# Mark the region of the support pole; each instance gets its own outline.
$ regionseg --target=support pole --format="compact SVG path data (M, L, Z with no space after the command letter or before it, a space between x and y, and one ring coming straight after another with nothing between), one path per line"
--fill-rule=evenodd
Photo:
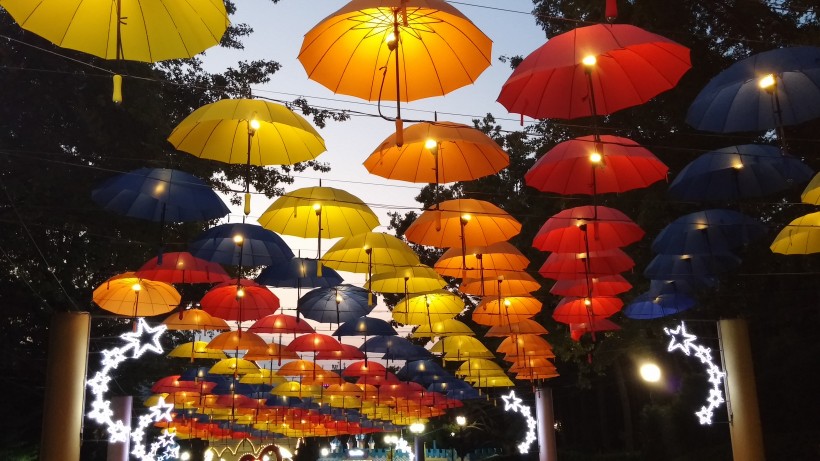
M726 376L726 398L729 415L729 424L733 456L734 461L760 461L765 460L761 425L747 322L742 319L723 319L718 322L718 327Z
M47 368L40 456L40 461L79 461L81 442L90 324L90 315L86 312L60 312L54 314L50 327Z
M110 398L111 402L111 408L114 413L112 417L115 421L123 421L130 434L131 426L130 424L132 412L133 396L116 396ZM122 442L113 443L109 442L107 452L107 461L129 461L130 449L130 438Z
M557 461L557 452L555 438L555 427L552 392L550 388L546 387L538 387L535 391L535 400L537 424L537 437L539 448L539 461Z

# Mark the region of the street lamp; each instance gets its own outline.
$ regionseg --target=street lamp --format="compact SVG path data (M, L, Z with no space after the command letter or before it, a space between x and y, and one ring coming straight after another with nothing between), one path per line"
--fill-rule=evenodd
M651 362L647 362L640 365L639 371L641 378L645 381L649 383L655 383L659 382L662 376L661 370L657 364Z
M387 461L393 461L393 452L394 446L398 441L398 437L392 434L384 435L383 442L389 446L389 452L387 456Z
M415 461L425 461L425 450L422 435L425 429L425 424L421 422L417 422L410 425L409 429L411 433L413 433L415 437L414 441Z
M458 427L458 440L457 438L458 443L456 451L458 456L461 461L463 461L466 451L465 443L464 438L464 430L467 423L466 417L462 415L458 415L456 418L456 423Z

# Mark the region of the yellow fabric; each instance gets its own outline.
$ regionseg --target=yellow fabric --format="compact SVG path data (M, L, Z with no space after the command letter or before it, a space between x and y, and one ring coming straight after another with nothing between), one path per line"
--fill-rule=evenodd
M134 317L153 316L167 313L176 308L181 300L181 296L173 286L166 283L136 278L133 272L127 272L113 277L103 283L95 289L92 295L92 300L104 310L120 315ZM136 284L140 285L140 291L133 290Z
M486 337L495 337L525 334L532 334L539 335L548 333L545 327L531 319L525 319L518 322L501 325L492 326L485 334Z
M427 209L410 225L404 234L407 240L414 243L442 248L461 247L462 243L462 233L468 247L475 246L485 246L510 239L521 231L521 224L505 211L490 202L472 199L455 199L442 202ZM469 214L469 221L462 225L462 218Z
M182 311L181 318L179 313L175 313L166 318L163 322L166 326L168 330L215 330L226 331L230 329L225 320L215 317L200 309L189 309Z
M392 311L393 319L400 323L407 325L421 325L430 322L437 322L455 317L457 315L464 310L464 302L459 296L444 290L439 290L429 293L410 296L399 301Z
M418 338L429 338L439 336L458 336L463 335L470 336L474 336L475 332L468 326L462 322L451 318L439 322L431 323L423 323L412 333L411 337Z
M301 116L282 105L266 101L250 99L224 99L198 108L181 122L168 137L168 141L178 149L201 158L233 164L246 164L248 160L249 124L254 118L261 125L251 138L250 163L257 166L272 165L288 165L313 159L326 150L324 140L310 123Z
M451 122L423 122L409 126L403 132L403 145L398 147L395 133L382 142L365 161L364 165L371 174L390 179L419 183L433 183L444 184L459 181L469 181L494 174L509 165L509 157L494 140L479 130L469 126ZM438 142L436 156L426 145L429 139Z
M444 288L448 284L433 269L428 266L422 265L417 265L412 267L406 267L391 271L380 272L373 275L372 279L365 283L364 288L373 291L380 293L421 293L430 292Z
M799 217L788 224L776 237L770 247L771 252L790 255L793 254L808 254L820 252L820 212L815 212Z
M816 174L801 194L801 201L808 204L816 205L820 205L820 173Z
M500 299L497 297L484 297L472 313L472 320L478 324L491 326L496 325L504 325L519 322L524 319L532 317L541 311L542 303L535 298L526 296L519 297L505 297Z
M470 359L459 366L455 373L456 376L461 377L480 377L501 376L505 376L504 370L497 364L491 360L483 359Z
M505 240L487 246L467 247L465 256L460 246L450 248L434 263L434 269L441 275L463 278L463 277L480 278L483 270L485 276L490 273L499 270L523 270L528 266L530 261L514 246ZM466 264L466 272L461 265Z
M272 395L288 397L306 398L307 397L318 397L321 393L321 386L306 385L291 381L288 381L277 386L270 392Z
M224 359L218 362L208 370L210 374L234 374L243 375L249 373L253 373L258 371L259 367L253 362L246 360L234 358L227 359Z
M473 352L490 352L479 340L471 336L461 335L457 336L450 336L442 338L431 347L430 351L434 353L456 353L467 354Z
M307 187L289 192L276 199L261 216L258 220L259 224L268 229L283 235L289 235L304 238L319 238L319 217L314 206L319 205L321 216L321 238L329 239L350 236L370 231L379 225L379 219L372 210L357 197L343 190L327 187Z
M229 24L229 19L222 0L121 0L121 17L126 18L120 28L122 47L121 55L117 51L117 0L0 0L0 5L8 11L21 27L43 37L60 47L81 51L106 59L120 59L149 62L192 57L219 43Z
M167 354L168 357L196 359L215 359L219 360L227 358L226 354L222 351L217 349L210 349L207 347L208 343L203 341L197 341L180 344Z
M398 43L400 100L407 101L442 95L472 83L490 65L492 41L456 9L442 0L391 0L378 2L371 0L353 0L318 24L306 34L298 57L309 77L335 92L369 100L396 101L396 53L389 52L386 40L394 32L394 10L406 5L407 17L398 16Z
M403 267L414 266L420 264L418 257L409 246L397 238L386 233L374 232L368 232L348 237L342 238L331 247L322 257L322 262L325 266L342 271L358 273L368 273L369 262L372 262L372 273L391 271ZM371 249L371 255L368 255L366 249Z

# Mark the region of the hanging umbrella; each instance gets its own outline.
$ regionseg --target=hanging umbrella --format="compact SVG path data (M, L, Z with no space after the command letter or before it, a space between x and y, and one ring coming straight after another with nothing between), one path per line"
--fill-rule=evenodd
M655 319L677 314L694 307L696 303L694 299L683 293L672 293L653 295L650 293L644 293L635 298L634 300L624 307L623 313L627 318L642 320Z
M276 396L289 397L304 398L319 397L321 393L321 387L319 386L301 384L297 382L286 382L275 387L270 393Z
M820 172L814 176L805 189L801 195L801 201L808 204L815 205L820 205Z
M609 319L605 318L594 318L591 322L587 321L588 322L569 323L571 338L576 341L579 341L582 335L586 333L592 333L600 331L616 331L621 329L620 327Z
M361 350L366 353L387 353L393 350L401 348L407 350L412 350L413 344L406 339L396 336L376 336L367 339L359 348Z
M390 179L419 183L444 184L459 181L469 181L497 173L509 164L509 157L494 140L478 129L458 123L437 121L417 123L406 128L402 134L404 142L402 146L397 146L396 133L391 135L381 143L365 161L364 165L371 174Z
M820 47L801 46L777 49L755 54L739 61L717 75L702 89L689 108L686 118L687 123L699 130L726 133L732 132L761 131L797 124L820 117Z
M634 260L619 248L612 248L607 250L593 251L586 253L551 253L539 270L539 274L543 277L557 280L574 279L586 276L595 277L617 274L632 269L635 265Z
M301 297L297 303L297 310L306 318L323 323L335 323L340 324L360 317L369 313L375 305L368 303L368 291L362 288L346 284L328 288L318 288L310 291Z
M307 352L332 351L341 350L341 343L331 336L318 333L310 333L298 336L291 341L285 348L286 351L295 352Z
M455 375L468 381L472 378L488 377L495 376L506 376L504 370L496 363L490 360L484 359L470 359L459 366L454 373Z
M347 321L339 326L333 334L333 336L383 336L398 335L395 329L388 323L384 320L372 317L363 316L358 318Z
M376 362L359 361L349 365L342 371L342 375L346 377L358 377L367 376L384 375L387 373L387 369L382 365Z
M324 360L332 360L336 361L347 360L354 360L365 359L364 353L354 346L346 344L341 344L341 350L329 351L320 351L316 354L315 361Z
M254 362L247 360L236 358L229 358L221 360L212 366L208 371L209 374L226 375L241 375L258 372L259 368Z
M459 287L461 293L479 296L529 296L529 294L538 290L542 286L532 276L525 272L521 271L498 271L497 277L490 279L475 279L469 278L463 280Z
M523 319L518 322L492 326L485 334L485 337L496 337L525 334L533 334L538 335L549 333L542 325L530 319Z
M585 136L560 143L539 158L524 176L526 184L543 192L552 192L567 195L578 194L593 195L607 193L618 193L646 187L667 177L668 168L649 151L630 139L607 135L600 136Z
M424 324L418 327L411 335L412 338L428 338L460 335L471 336L475 336L475 332L468 326L462 322L455 319L447 319L442 321L433 323L429 325Z
M248 331L260 334L293 334L314 333L315 331L307 322L294 316L279 313L279 314L274 313L258 319L248 330Z
M528 334L522 334L518 335L513 335L503 340L495 351L506 355L506 359L514 358L516 359L530 355L539 355L545 357L554 357L552 351L552 347L547 340L538 335Z
M453 199L436 204L424 211L410 226L405 232L405 237L411 242L440 248L474 246L485 246L498 242L508 240L519 233L521 229L521 224L511 216L503 210L489 202L472 199Z
M92 299L98 306L107 311L120 315L132 317L138 317L153 316L167 313L175 309L179 304L181 296L174 287L163 282L158 282L137 278L133 272L126 272L110 278L93 290Z
M366 289L379 293L403 293L406 295L410 294L431 292L443 289L447 284L436 271L429 267L424 265L416 265L411 267L399 268L397 270L381 272L375 274L364 284Z
M454 317L463 311L465 305L463 299L457 295L445 290L437 290L432 292L421 294L417 294L404 298L397 303L392 310L393 319L402 324L409 325L420 325L426 323L439 321Z
M214 359L219 360L228 358L222 350L208 348L208 343L204 341L195 341L181 344L175 347L172 351L167 354L167 357L184 358L193 360L196 359Z
M653 252L663 254L682 254L723 252L746 245L766 234L767 228L758 220L735 211L722 209L711 209L688 214L676 219L662 229L653 242L651 247Z
M256 279L258 283L272 287L305 288L331 287L341 284L344 280L335 270L328 268L323 268L321 276L317 276L317 260L295 257L285 263L281 263L266 267L259 274Z
M786 254L808 254L820 252L820 212L815 212L800 217L790 222L776 237L770 247L771 251L775 253Z
M397 238L386 233L368 232L350 237L342 238L331 247L322 257L323 264L337 270L358 273L375 273L393 270L400 267L414 266L420 263L417 256L409 246Z
M163 253L161 262L157 256L148 261L135 272L138 277L168 283L218 283L227 281L231 278L219 264L210 262L196 257L187 252Z
M325 372L326 370L313 362L305 360L295 360L287 363L281 366L277 372L277 375L281 376L296 377L304 377L314 375L318 372ZM277 396L282 394L273 394ZM332 344L332 342L328 342L328 344Z
M277 360L280 365L283 360L297 360L301 358L294 352L286 350L285 347L278 343L268 343L263 346L253 347L248 349L243 358L248 360L269 361Z
M590 26L577 28L549 39L546 43L526 57L518 66L502 87L498 100L508 111L536 118L555 118L570 119L592 115L607 115L622 109L642 104L659 94L674 87L682 76L691 66L688 49L668 39L628 24L597 24Z
M533 246L539 250L566 253L587 253L591 251L598 251L625 246L638 241L643 237L644 233L632 220L623 213L615 209L602 206L582 206L564 210L549 218L539 230L533 241Z
M488 352L492 358L492 353L477 339L471 336L463 335L443 337L430 348L430 352L436 353L451 354L461 358L453 358L453 360L466 360L470 358L483 358L481 355Z
M468 277L481 278L483 270L523 270L528 266L530 261L514 246L505 240L485 246L475 246L466 248L466 251L462 251L461 246L453 247L444 252L434 265L434 269L440 274L446 276L463 277L465 271L462 265L462 260L467 268L466 272Z
M241 223L232 223L215 226L202 233L189 245L191 253L195 256L209 261L227 265L250 267L267 266L284 263L294 257L293 252L280 236L257 225Z
M265 287L245 278L240 280L227 282L218 285L207 292L200 302L202 309L210 315L227 320L234 320L240 322L250 320L257 320L274 313L280 306L279 298Z
M542 303L535 298L527 296L512 296L500 298L487 296L483 298L472 313L472 320L476 323L489 326L498 325L506 325L520 321L532 317L541 311Z
M619 298L613 297L593 297L589 298L581 297L565 297L560 300L553 313L553 319L564 324L587 322L597 318L605 318L610 316L621 310L623 303Z
M162 323L166 326L168 330L176 330L180 331L189 330L219 330L223 331L230 330L230 328L224 319L214 317L202 310L198 309L187 309L179 312L179 314L173 314L166 318Z
M584 276L579 278L571 279L558 280L550 290L551 294L562 296L571 296L580 297L592 295L593 296L612 296L629 291L633 287L622 275L606 275L604 276L588 278Z
M246 351L255 348L266 348L267 344L264 339L254 333L237 331L230 331L219 334L208 343L208 348L226 351Z
M740 258L729 252L712 252L714 253L676 255L658 254L649 263L644 271L644 275L649 279L676 280L684 280L684 281L705 279L737 268L741 262Z
M286 382L286 378L275 375L275 373L267 369L261 369L257 371L259 372L249 373L242 376L239 381L240 384L257 385L265 385L270 387L274 387Z
M784 153L778 147L752 144L724 148L708 152L698 157L684 168L675 178L669 186L669 194L677 200L725 201L766 196L790 189L793 185L808 182L814 172L797 158Z

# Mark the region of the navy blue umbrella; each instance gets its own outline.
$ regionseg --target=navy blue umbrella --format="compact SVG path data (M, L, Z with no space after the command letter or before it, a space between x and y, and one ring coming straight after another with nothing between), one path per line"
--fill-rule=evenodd
M676 314L692 308L696 303L694 299L688 295L683 293L670 293L655 295L648 293L644 293L637 297L622 310L623 314L627 317L633 319L639 319L643 320L660 318Z
M728 252L719 253L684 255L672 255L660 254L655 256L646 267L644 274L647 278L667 280L682 280L690 282L701 282L713 278L718 274L725 273L738 267L741 263L740 257Z
M709 152L698 157L684 168L675 178L669 186L669 193L674 199L701 201L723 201L767 196L786 190L798 184L809 181L814 172L797 158L782 152L779 148L772 146L749 144L729 147Z
M679 279L677 280L660 280L656 279L650 280L650 286L648 293L655 295L666 293L682 293L691 294L703 289L714 288L718 285L718 279L715 277L706 277L690 280Z
M651 248L653 252L663 254L683 254L725 252L748 244L766 234L767 228L760 221L741 213L735 211L722 209L710 209L689 214L679 217L665 227L654 240Z
M341 323L358 318L369 313L375 306L368 305L368 291L362 288L347 284L342 284L337 286L324 288L317 288L308 292L297 301L297 308L299 313L306 318L323 323Z
M401 350L412 351L414 344L407 339L396 336L375 336L368 339L358 348L362 351L368 353L383 353L385 354Z
M398 334L394 328L389 323L384 320L372 317L363 316L358 318L346 321L338 327L332 336L393 336Z
M195 256L209 261L227 265L250 267L266 266L284 263L294 257L293 252L279 235L258 225L242 223L232 223L221 225L208 229L197 237L189 246L190 252ZM237 236L241 237L241 244L237 244Z
M308 259L295 257L286 263L274 265L264 268L256 278L257 283L273 287L300 288L324 288L336 286L343 282L343 278L333 269L323 266L321 278L317 276L317 261L313 259Z
M402 380L410 380L427 384L451 380L456 378L437 363L431 360L420 360L408 362L395 374Z
M430 351L421 346L411 344L406 346L404 345L392 348L385 352L382 358L388 360L404 360L408 361L432 359L435 357Z
M820 48L805 46L777 49L753 55L734 64L713 78L701 91L688 110L686 121L696 129L721 133L762 131L797 124L820 117ZM768 88L761 88L761 77L772 75Z

